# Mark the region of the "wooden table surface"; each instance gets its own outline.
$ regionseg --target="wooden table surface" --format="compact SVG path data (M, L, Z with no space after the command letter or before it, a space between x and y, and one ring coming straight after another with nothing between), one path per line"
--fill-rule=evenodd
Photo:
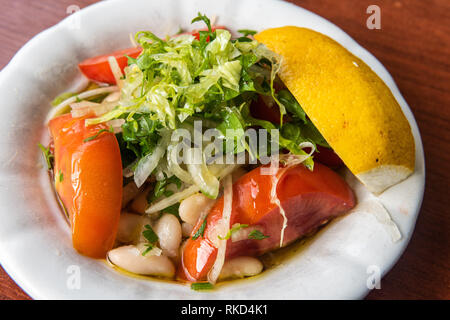
M393 269L381 280L381 290L374 290L368 295L367 299L450 299L450 243L449 238L450 228L450 195L449 191L450 161L450 0L400 0L396 1L380 0L294 0L293 2L320 15L336 24L377 57L391 73L404 97L411 107L419 126L424 144L426 163L426 186L423 204L411 242L403 255ZM97 1L89 0L0 0L0 69L6 65L18 49L37 33L53 25L67 16L66 10L69 5L77 5L82 8ZM0 299L29 299L29 298L0 267ZM381 30L369 30L366 26L366 21L369 16L365 11L370 4L377 4L381 9Z

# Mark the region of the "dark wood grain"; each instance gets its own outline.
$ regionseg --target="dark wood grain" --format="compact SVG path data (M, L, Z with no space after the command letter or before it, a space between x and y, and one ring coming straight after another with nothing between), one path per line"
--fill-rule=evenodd
M296 0L291 1L326 18L336 24L377 57L386 67L394 78L400 90L411 107L419 126L423 140L426 158L426 189L422 209L418 219L415 232L407 249L396 265L382 280L380 290L374 290L368 295L367 299L450 299L450 194L449 190L450 172L450 0L404 0L400 1L344 0ZM0 68L4 67L19 48L34 35L66 17L66 7L75 4L82 8L96 1L82 0L51 0L37 1L28 0L12 1L0 0L0 41ZM28 299L27 295L0 268L0 299ZM366 26L366 8L372 4L377 4L381 9L381 30L369 30Z

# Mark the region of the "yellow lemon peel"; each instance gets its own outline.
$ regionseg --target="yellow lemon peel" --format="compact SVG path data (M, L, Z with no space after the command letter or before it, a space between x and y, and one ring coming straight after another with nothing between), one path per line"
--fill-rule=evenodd
M281 79L298 101L308 116L349 169L373 192L378 193L406 178L413 172L415 163L415 145L410 126L399 105L385 83L361 60L352 54L337 42L322 34L309 29L289 26L265 30L254 37L283 58L279 75Z

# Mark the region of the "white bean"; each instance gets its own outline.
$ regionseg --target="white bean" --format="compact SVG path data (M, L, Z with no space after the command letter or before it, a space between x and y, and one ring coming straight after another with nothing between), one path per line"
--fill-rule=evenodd
M179 214L182 220L194 226L199 218L203 213L207 213L213 206L216 200L211 199L200 193L192 195L182 201L181 201L179 209Z
M162 255L160 256L143 256L138 248L133 245L129 245L116 248L108 252L108 259L112 264L132 273L144 275L148 275L168 277L172 278L175 274L175 268L171 260L167 257Z
M178 253L178 249L180 245L182 238L182 229L178 219L174 215L165 213L158 221L157 220L154 230L157 235L159 239L159 243L164 255L171 257L176 257Z
M117 235L116 238L119 242L124 243L130 243L137 240L139 236L140 229L143 222L143 217L134 213L122 212L120 216Z
M183 222L182 225L182 233L183 237L189 237L191 234L193 229L193 225L190 224L186 222Z
M248 276L253 276L261 273L263 269L263 265L259 259L252 257L242 256L226 261L223 266L219 279L242 278Z

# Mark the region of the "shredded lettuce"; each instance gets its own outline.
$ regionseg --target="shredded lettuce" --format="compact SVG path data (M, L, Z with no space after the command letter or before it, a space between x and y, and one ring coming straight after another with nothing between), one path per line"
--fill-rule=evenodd
M143 53L136 59L129 58L129 65L125 70L125 77L118 107L100 117L87 120L87 125L108 121L115 118L121 117L125 114L146 113L150 115L151 119L157 121L164 127L175 129L190 116L201 113L212 104L218 105L223 104L230 107L235 105L235 101L230 101L248 91L258 92L266 95L271 93L270 87L263 90L259 84L257 90L253 82L261 82L265 78L254 71L249 71L250 67L263 59L275 63L275 55L254 40L250 42L235 41L231 39L231 34L228 30L218 29L217 30L200 33L200 41L189 35L175 36L164 41L149 31L138 32L135 37L136 41L143 47ZM210 28L210 22L205 16L199 15L194 21L204 20ZM270 81L272 84L275 74L272 70Z

